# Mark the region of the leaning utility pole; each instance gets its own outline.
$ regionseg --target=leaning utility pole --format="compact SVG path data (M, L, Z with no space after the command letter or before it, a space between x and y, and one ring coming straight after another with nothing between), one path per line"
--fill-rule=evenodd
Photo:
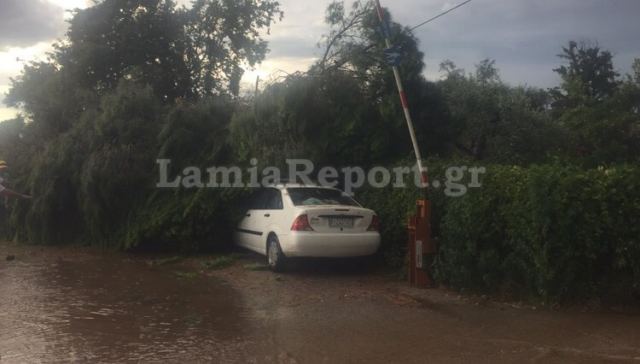
M417 162L418 170L421 176L422 188L426 188L428 185L428 177L427 170L423 167L421 154L419 148L409 107L406 94L404 90L398 67L396 62L392 62L392 68L400 98L408 128ZM389 25L387 21L379 0L375 0L377 14L380 21L382 30L385 40L387 50L391 52L393 50L393 46L391 40Z

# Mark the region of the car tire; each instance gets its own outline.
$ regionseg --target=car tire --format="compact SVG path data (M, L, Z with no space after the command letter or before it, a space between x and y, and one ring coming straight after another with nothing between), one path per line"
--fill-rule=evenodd
M274 235L270 235L267 242L267 264L270 270L274 272L283 272L286 264L286 258L283 253L280 246L278 238Z

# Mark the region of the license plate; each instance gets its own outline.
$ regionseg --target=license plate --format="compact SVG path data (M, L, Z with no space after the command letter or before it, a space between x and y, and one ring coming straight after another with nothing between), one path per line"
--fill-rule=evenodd
M336 218L329 218L329 225L330 227L339 228L352 228L354 225L354 219L352 218L334 217Z

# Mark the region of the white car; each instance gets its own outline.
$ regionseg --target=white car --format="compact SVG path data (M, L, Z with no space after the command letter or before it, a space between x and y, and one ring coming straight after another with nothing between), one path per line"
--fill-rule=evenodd
M286 258L297 257L356 257L373 255L380 246L379 219L375 212L364 207L341 191L337 189L315 186L308 186L296 184L281 184L259 190L250 200L248 208L236 230L235 240L238 245L266 256L269 267L274 271L282 271Z

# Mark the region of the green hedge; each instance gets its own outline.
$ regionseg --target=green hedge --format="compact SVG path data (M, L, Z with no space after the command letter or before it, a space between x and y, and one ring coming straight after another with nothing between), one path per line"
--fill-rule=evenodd
M400 269L406 262L407 229L408 217L415 214L417 199L424 198L424 193L416 188L412 180L407 177L405 182L406 188L395 188L391 185L384 188L374 188L366 186L356 192L355 198L366 207L374 209L381 219L381 228L382 242L380 251L389 267ZM432 213L434 234L438 234L439 222L444 211L445 195L438 190L432 190L429 198L433 206ZM430 179L435 180L441 180L444 173L444 162L439 160L433 160L428 163ZM396 164L400 166L411 166L413 162L411 158Z
M479 291L508 293L519 297L558 300L615 295L640 295L640 183L640 168L629 166L588 170L558 165L543 165L526 168L507 166L489 166L482 180L482 188L471 189L461 198L444 197L439 191L430 191L434 209L433 228L440 247L434 270L439 281L453 287ZM361 198L367 205L377 210L387 227L383 229L384 249L390 255L389 251L402 252L406 244L406 234L399 221L411 213L417 193L408 191L368 190L362 193Z
M122 244L121 248L129 250L164 250L188 252L197 252L215 250L223 250L231 247L234 228L237 222L244 213L241 208L239 201L245 200L248 190L235 188L227 189L169 190L161 190L154 192L144 204L135 209L129 222L123 229Z

